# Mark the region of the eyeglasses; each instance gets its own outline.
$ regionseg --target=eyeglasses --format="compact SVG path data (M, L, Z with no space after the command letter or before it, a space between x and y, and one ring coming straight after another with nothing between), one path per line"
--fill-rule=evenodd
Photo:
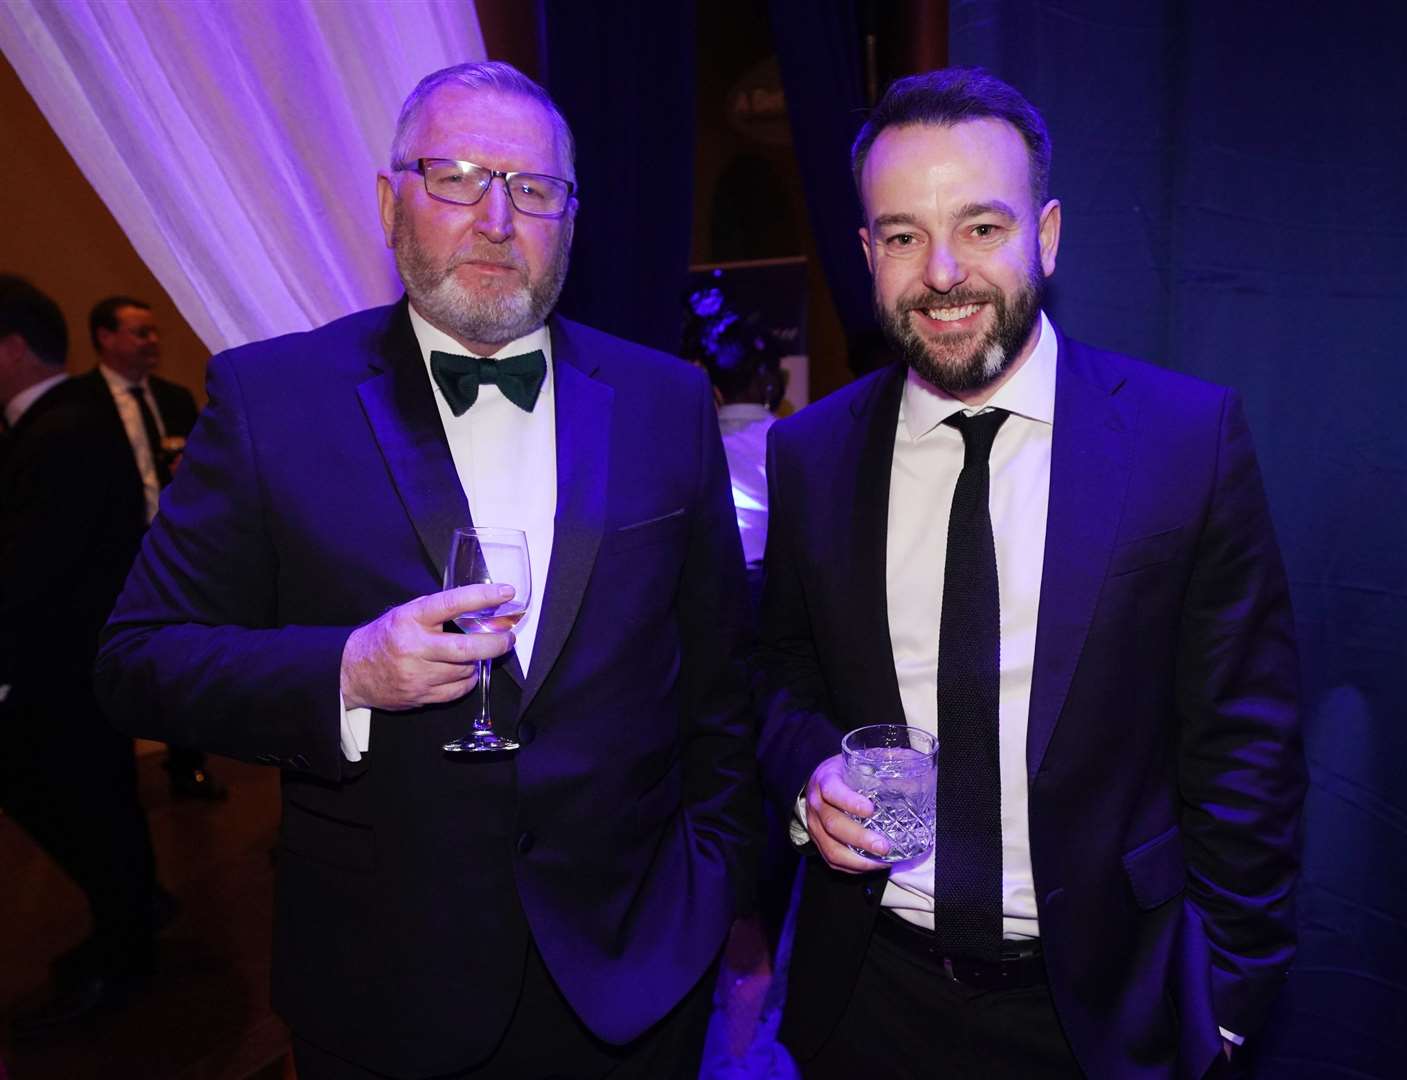
M415 171L422 176L427 194L435 199L461 205L475 205L483 199L495 178L503 177L506 193L515 209L530 216L553 217L562 215L577 188L573 182L549 175L526 172L493 170L470 162L436 158L420 158L413 164L402 164L394 171Z

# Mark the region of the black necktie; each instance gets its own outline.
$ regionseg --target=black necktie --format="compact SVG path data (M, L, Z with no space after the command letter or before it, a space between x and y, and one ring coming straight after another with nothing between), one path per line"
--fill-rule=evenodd
M964 462L953 495L944 578L937 677L939 757L936 815L934 914L938 950L994 960L999 957L1002 928L1002 852L998 720L1000 640L997 568L989 505L989 455L997 432L1009 413L995 409L973 416L957 414L944 421L962 432L965 448Z
M430 358L432 376L442 391L454 416L460 416L476 401L481 383L495 383L506 398L525 411L532 412L545 377L547 361L540 350L496 360L432 351Z
M143 426L160 486L162 489L171 482L171 474L164 455L161 437L154 414L148 404L142 386L128 387L128 391L135 400L139 408Z

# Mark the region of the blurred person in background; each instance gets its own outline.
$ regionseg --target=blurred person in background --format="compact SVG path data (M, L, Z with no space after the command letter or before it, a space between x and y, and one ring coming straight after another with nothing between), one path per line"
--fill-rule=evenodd
M105 426L113 441L113 452L131 468L123 467L122 488L141 501L147 524L157 515L160 491L169 483L197 414L195 401L188 389L154 375L161 358L160 332L149 304L127 296L111 296L95 304L89 315L90 337L99 362L94 370L78 378L89 382L98 397L110 402ZM194 749L171 746L165 764L172 796L216 801L227 797L227 789L208 772L204 754Z
M111 406L106 387L66 374L67 329L59 306L22 278L0 274L0 400L7 430L0 439L0 805L82 890L92 915L92 934L54 962L52 995L13 1019L15 1037L32 1036L70 1024L103 1006L121 1003L135 979L152 969L156 925L169 916L169 898L157 888L147 820L138 802L132 740L107 723L93 695L91 671L98 635L137 552L147 521L128 481L129 457L113 453L108 424Z

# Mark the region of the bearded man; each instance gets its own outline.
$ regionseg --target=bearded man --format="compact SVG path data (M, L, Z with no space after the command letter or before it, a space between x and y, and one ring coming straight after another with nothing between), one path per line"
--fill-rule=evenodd
M793 838L808 851L782 1033L808 1077L1197 1077L1236 1068L1237 1046L1260 1027L1294 954L1295 833L1305 783L1297 720L1297 671L1287 587L1240 401L1235 392L1081 344L1063 336L1042 311L1043 286L1056 267L1062 207L1047 194L1051 143L1039 113L1013 88L976 69L951 69L897 81L874 109L852 150L877 317L901 361L772 427L768 463L771 508L758 680L766 707L759 753L768 790L794 817ZM876 805L846 784L837 745L846 730L876 723L908 724L939 736L936 822L927 854L886 866L883 836L865 825Z
M284 805L276 906L273 1002L293 1030L299 1076L667 1077L695 1075L711 998L710 974L733 916L757 827L752 756L737 649L746 606L742 558L710 388L702 371L552 315L566 273L577 200L571 133L546 92L508 65L482 62L445 69L422 80L401 109L389 168L377 177L381 220L408 298L311 331L229 351L211 361L208 404L107 630L98 676L115 716L139 733L281 767ZM499 603L495 585L440 590L452 530L472 523L523 529L532 558L532 604L513 633L453 633L453 617ZM472 728L476 659L498 658L490 692L495 727L519 748L483 754L450 754L444 745Z

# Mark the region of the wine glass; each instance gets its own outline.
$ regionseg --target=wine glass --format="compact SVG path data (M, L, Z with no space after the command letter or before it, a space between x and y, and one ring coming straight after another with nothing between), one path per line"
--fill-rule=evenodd
M443 581L446 589L472 584L506 584L515 587L514 596L501 604L456 616L453 621L466 634L510 631L527 613L531 592L531 581L528 546L524 532L516 529L489 527L464 527L454 530ZM480 709L469 735L444 744L443 750L451 752L511 751L519 748L519 742L494 733L490 711L490 684L491 660L478 660L478 683L482 693Z

